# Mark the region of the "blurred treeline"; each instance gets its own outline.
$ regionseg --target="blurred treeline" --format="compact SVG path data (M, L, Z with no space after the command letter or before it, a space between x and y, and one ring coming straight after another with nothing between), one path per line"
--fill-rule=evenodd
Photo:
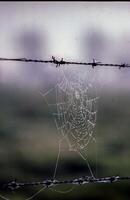
M0 180L5 182L16 178L23 181L28 180L42 180L48 178L52 178L54 171L55 163L58 150L58 138L59 138L51 113L43 98L36 90L20 89L16 87L1 85L0 90L0 168L1 166L0 175ZM100 99L98 105L98 115L95 133L96 143L92 142L86 150L89 163L95 176L99 177L116 175L125 176L130 174L130 162L129 158L130 154L130 147L129 143L130 139L130 130L129 126L130 122L130 112L129 108L130 98L130 94L128 89L123 91L118 88L115 90L103 89L100 94ZM87 199L125 199L129 199L129 183L124 182L120 183L95 185L83 186L84 187L77 186L73 192L66 194L61 194L47 190L38 195L35 199L54 199L54 197L58 199L80 199L78 198ZM83 160L74 152L69 152L67 145L61 154L57 174L57 178L61 178L61 179L78 177L84 175L90 175L87 167ZM9 194L6 192L5 196L12 195L13 199L22 199L32 194L36 191L34 188L30 188L26 191L21 191L19 190L14 193L9 192ZM64 189L66 188L57 187L57 189Z

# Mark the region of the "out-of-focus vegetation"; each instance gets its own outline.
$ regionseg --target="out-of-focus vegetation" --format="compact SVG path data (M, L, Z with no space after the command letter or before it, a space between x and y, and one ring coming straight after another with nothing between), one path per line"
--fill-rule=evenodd
M37 91L31 90L22 90L9 87L0 87L0 169L0 181L9 181L15 178L22 181L29 180L27 181L48 179L53 177L56 158L58 151L58 141L59 135L57 131L51 114L51 110L49 110L46 103L41 95ZM128 90L123 91L117 90L112 91L108 90L102 90L101 96L98 105L98 113L97 124L95 132L96 143L92 142L86 150L87 156L94 175L98 177L105 176L119 175L122 176L130 175L130 125L130 94ZM121 182L123 183L103 184L98 185L94 184L86 185L81 187L77 186L72 192L65 194L61 194L47 189L36 197L33 199L79 199L79 198L92 200L96 199L125 199L129 199L130 192L129 187L129 182ZM58 167L57 176L56 178L61 178L61 179L78 177L84 175L90 175L88 168L84 161L74 152L70 152L67 146L63 144L64 149L61 153ZM38 189L30 187L28 190L19 190L14 193L9 192L9 194L6 192L5 196L19 200L24 199L35 192ZM61 188L58 185L57 190L71 188L67 186Z

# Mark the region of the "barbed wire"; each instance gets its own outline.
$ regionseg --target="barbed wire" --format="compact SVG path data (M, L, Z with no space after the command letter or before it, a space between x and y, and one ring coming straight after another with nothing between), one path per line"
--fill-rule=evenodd
M12 191L22 188L20 189L30 186L41 186L39 185L46 187L46 188L59 185L64 185L68 184L75 185L81 185L93 183L111 183L124 180L130 180L130 177L111 176L110 177L98 178L91 177L87 176L84 176L79 178L68 180L53 180L51 179L42 181L32 182L19 182L16 180L12 181L8 183L4 183L0 185L0 190L12 190Z
M124 68L130 68L130 65L126 63L117 64L113 64L103 63L95 61L95 59L92 60L92 62L79 62L67 61L63 60L63 58L60 60L55 59L55 58L53 55L51 60L48 60L36 59L20 58L1 58L0 56L0 61L11 61L26 62L42 63L52 63L56 65L56 67L60 67L62 65L83 65L92 66L90 67L95 68L97 66L105 66L118 67L119 69Z

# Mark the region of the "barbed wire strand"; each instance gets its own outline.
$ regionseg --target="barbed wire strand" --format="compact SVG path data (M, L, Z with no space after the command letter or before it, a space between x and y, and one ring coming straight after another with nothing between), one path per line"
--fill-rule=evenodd
M83 65L92 66L90 67L95 68L97 66L105 66L118 67L119 69L124 68L130 68L130 65L125 63L119 64L110 64L106 63L96 62L94 58L92 61L93 62L79 62L67 61L63 60L63 57L62 59L58 61L53 55L51 60L49 60L35 59L19 58L1 58L0 56L0 61L11 61L24 62L28 62L43 63L52 63L56 65L56 67L60 67L62 65Z
M4 183L0 185L0 190L11 190L13 191L18 189L23 188L30 186L39 186L41 185L47 188L50 187L60 185L64 185L68 184L75 185L81 185L93 183L111 183L124 180L130 180L130 178L128 175L127 177L113 176L100 178L96 178L87 176L85 176L78 178L74 179L64 180L53 180L51 179L42 181L30 182L19 182L16 180L12 181L8 183Z

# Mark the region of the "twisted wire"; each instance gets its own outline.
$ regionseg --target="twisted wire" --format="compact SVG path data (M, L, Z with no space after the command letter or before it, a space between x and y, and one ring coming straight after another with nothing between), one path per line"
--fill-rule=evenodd
M130 180L130 178L128 175L127 177L113 176L100 178L96 178L87 176L83 176L78 178L65 180L52 180L52 179L40 181L32 182L18 182L16 179L8 183L4 183L0 185L0 190L16 190L22 188L20 189L30 186L42 186L47 187L45 188L52 187L58 185L64 185L68 184L75 185L81 185L93 183L111 183L124 180Z
M63 58L60 60L54 59L56 58L52 56L52 59L50 60L35 59L21 58L4 58L0 57L0 61L10 61L25 62L43 63L52 63L56 65L56 67L60 67L62 65L83 65L92 66L90 67L95 68L97 66L103 66L118 67L119 69L124 68L129 68L130 66L129 64L125 63L118 64L106 63L96 62L94 58L92 61L93 62L81 62L67 61L63 60Z

